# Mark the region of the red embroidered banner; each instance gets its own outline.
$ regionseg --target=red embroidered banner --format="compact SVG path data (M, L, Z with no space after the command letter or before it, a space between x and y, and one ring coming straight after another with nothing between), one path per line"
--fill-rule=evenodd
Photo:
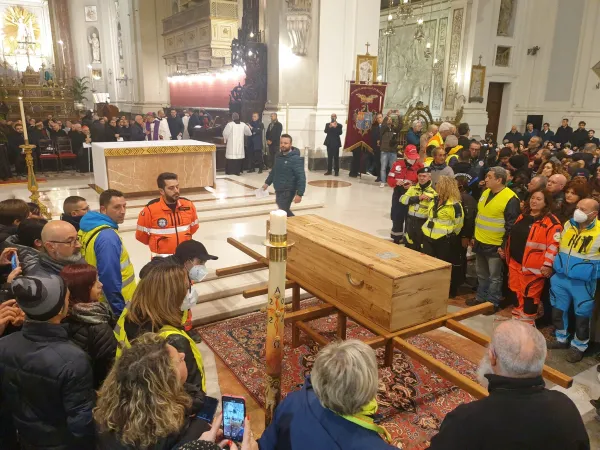
M382 112L387 84L368 84L351 83L350 88L350 94L347 129L344 146L344 151L351 151L357 148L361 147L373 152L370 136L371 127L375 119L377 114Z

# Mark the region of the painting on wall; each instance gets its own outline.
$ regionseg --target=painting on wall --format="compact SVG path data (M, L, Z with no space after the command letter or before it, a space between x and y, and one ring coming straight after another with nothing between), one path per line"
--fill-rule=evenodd
M92 72L92 77L95 81L102 80L102 70L100 69L93 69Z
M477 102L479 103L483 103L483 97L485 82L486 67L480 64L472 66L471 76L471 80L469 92L469 103Z
M94 4L90 6L85 6L84 8L85 18L86 22L93 22L97 21L98 17L97 16L97 8Z
M389 84L385 101L385 108L398 109L405 112L409 106L421 101L425 104L430 104L431 100L434 74L434 62L438 58L437 53L427 58L424 52L427 42L432 43L434 49L438 50L435 44L437 34L438 19L423 22L424 39L420 41L414 39L416 24L409 24L405 26L396 27L394 35L387 38L382 36L381 39L388 39L385 52L385 73L384 77ZM443 62L437 61L436 67L443 67ZM442 60L445 56L441 55L438 59Z
M357 55L356 76L356 81L360 83L372 84L376 81L377 77L378 69L377 60L377 56L371 56L373 55Z

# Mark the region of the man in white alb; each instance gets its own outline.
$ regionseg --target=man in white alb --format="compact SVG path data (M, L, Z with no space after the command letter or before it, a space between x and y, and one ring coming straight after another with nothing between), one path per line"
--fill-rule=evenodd
M242 168L242 164L245 157L244 142L244 137L253 135L247 124L241 122L238 113L232 113L232 121L227 124L223 131L223 136L227 144L226 149L226 174L231 175L240 175Z

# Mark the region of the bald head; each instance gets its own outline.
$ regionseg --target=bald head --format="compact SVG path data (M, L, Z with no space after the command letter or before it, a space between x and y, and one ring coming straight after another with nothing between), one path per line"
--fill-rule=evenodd
M533 326L517 320L507 320L495 329L489 349L489 357L497 375L514 378L533 378L541 375L547 353L546 341L542 334Z
M579 201L577 208L589 215L595 212L597 216L597 214L599 210L599 203L595 200L590 198L586 198Z
M547 190L554 195L563 190L567 182L567 180L565 176L561 174L555 174L550 176L548 180L547 186Z
M450 135L445 139L444 146L445 144L445 148L453 148L457 146L458 144L458 139L457 137L453 135Z
M46 224L42 230L41 239L44 244L51 241L64 241L70 237L74 235L76 238L77 232L74 227L70 223L60 220L51 221Z

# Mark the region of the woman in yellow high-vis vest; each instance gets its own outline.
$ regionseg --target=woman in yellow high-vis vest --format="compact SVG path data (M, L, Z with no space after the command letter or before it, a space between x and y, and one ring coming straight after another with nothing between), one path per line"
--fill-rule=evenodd
M123 348L128 348L133 340L144 333L149 332L156 333L165 338L169 344L185 355L185 361L188 373L185 385L186 390L191 396L193 400L192 412L197 413L203 406L206 389L206 382L202 357L194 342L184 330L181 322L182 310L189 304L187 300L191 293L191 284L186 270L181 265L161 264L150 271L139 283L131 301L126 306L118 321L114 331L118 344L116 357L119 358Z

